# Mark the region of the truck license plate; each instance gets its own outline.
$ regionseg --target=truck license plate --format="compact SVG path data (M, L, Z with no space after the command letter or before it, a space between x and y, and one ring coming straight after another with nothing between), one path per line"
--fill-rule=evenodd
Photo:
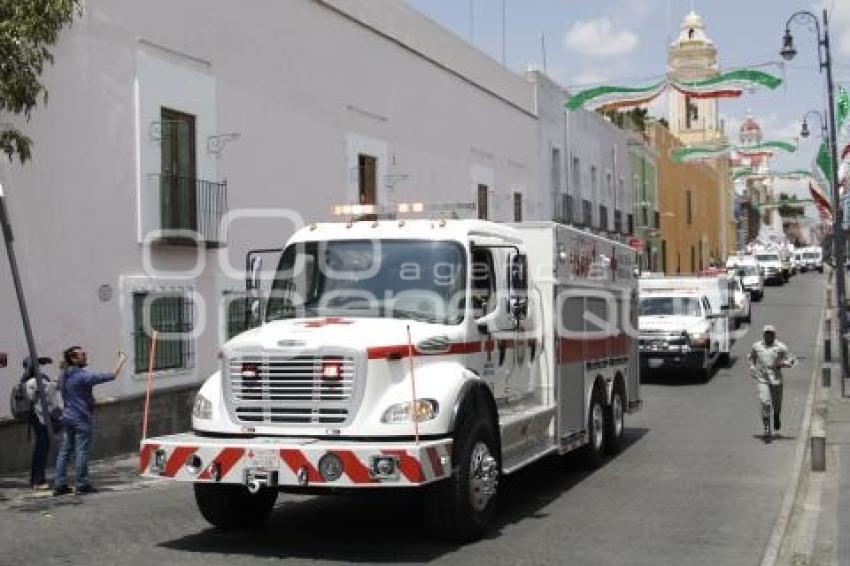
M658 368L662 366L664 362L663 358L649 358L648 361L648 367L651 368Z
M250 468L272 470L277 469L279 460L277 451L273 449L249 449L246 454L246 466Z

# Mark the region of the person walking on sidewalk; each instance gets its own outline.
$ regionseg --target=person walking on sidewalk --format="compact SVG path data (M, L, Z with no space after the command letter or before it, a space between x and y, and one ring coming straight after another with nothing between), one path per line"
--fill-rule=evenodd
M28 357L23 360L26 397L30 403L29 423L35 439L32 458L30 484L34 491L48 491L50 487L46 479L45 469L50 448L50 437L46 419L51 419L51 424L55 432L59 430L61 410L61 401L58 395L56 382L50 380L46 374L41 374L43 393L46 402L48 414L44 414L36 378L34 372L30 370L30 358Z
M764 325L763 330L763 339L753 345L749 358L751 377L756 380L764 432L763 440L766 444L772 442L771 419L771 411L773 419L773 430L779 430L781 426L781 413L783 392L782 369L791 367L796 363L796 359L790 352L785 344L776 340L776 329L771 325Z
M91 485L88 476L88 464L90 447L93 436L95 400L92 391L95 385L114 380L122 371L127 359L120 351L112 373L95 373L85 369L88 365L87 355L81 346L73 346L62 352L66 368L60 377L61 393L64 400L63 427L59 451L57 456L56 473L54 484L54 495L59 496L72 492L66 481L67 468L72 451L76 448L75 460L76 468L76 494L94 493L98 490Z

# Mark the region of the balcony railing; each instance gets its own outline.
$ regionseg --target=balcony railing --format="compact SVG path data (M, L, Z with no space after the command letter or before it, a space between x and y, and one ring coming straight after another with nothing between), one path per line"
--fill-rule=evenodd
M211 246L219 246L224 244L220 228L221 219L227 211L227 182L216 182L169 174L159 174L158 179L160 200L159 229L162 235L156 239L167 243L182 244L202 243Z

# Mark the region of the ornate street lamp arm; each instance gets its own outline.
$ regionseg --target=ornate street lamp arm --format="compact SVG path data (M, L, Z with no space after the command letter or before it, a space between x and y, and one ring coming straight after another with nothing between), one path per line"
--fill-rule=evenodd
M791 15L786 22L786 36L790 35L790 27L792 22L802 25L808 23L811 29L811 25L814 24L814 31L816 32L818 45L818 58L821 71L825 68L826 63L821 48L825 47L825 40L822 36L819 20L815 14L809 11L801 10Z

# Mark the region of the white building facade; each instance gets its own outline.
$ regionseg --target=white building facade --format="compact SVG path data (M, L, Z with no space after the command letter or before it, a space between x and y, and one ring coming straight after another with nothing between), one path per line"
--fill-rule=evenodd
M20 127L34 139L32 162L4 164L2 173L27 300L40 354L55 357L68 345L82 344L96 369L110 369L116 350L125 350L131 358L124 376L97 389L98 398L127 398L144 392L148 367L158 390L196 385L217 369L220 344L243 325L244 260L248 249L280 247L301 224L330 219L333 203L391 204L410 201L471 203L473 215L498 221L552 219L555 200L541 189L550 172L541 172L541 133L535 87L400 1L338 0L259 1L247 4L216 0L152 0L145 2L87 0L82 16L63 32L54 51L55 63L42 75L51 100ZM630 177L625 149L605 150L606 142L567 135L573 121L591 120L604 131L598 116L564 115L561 98L558 145L561 189L605 203L613 226L615 210L632 210L618 191ZM0 384L0 396L8 394L26 351L8 265L0 262L0 308L6 322L0 329L0 351L9 352L10 366ZM581 160L581 187L571 185L573 156ZM155 355L150 356L150 327L158 330ZM596 181L592 185L590 163L596 158ZM590 206L595 220L601 207L593 201Z

